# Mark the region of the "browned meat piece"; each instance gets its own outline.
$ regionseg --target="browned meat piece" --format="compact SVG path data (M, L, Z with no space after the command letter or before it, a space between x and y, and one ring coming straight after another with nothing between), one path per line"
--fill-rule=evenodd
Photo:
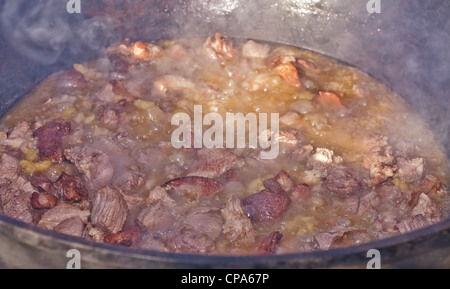
M313 151L314 151L314 147L311 145L307 145L300 148L298 148L293 151L290 155L291 158L298 162L303 163L308 159L310 158Z
M360 195L363 190L363 184L358 179L355 175L341 168L336 167L332 167L327 170L327 175L323 183L329 192L341 197L346 197Z
M149 62L155 59L160 56L161 52L161 48L157 46L150 43L139 41L136 42L131 44L128 48L129 50L135 58L141 61L144 61Z
M171 210L165 206L163 200L157 200L141 211L137 217L136 222L149 233L163 232L168 230L172 228L175 223L175 218L172 214Z
M222 227L224 222L219 208L203 207L194 208L188 212L185 218L185 223L191 226L196 230L204 234L210 238L210 239L215 240L219 237L222 231Z
M422 215L431 223L435 223L441 220L442 214L442 213L439 207L436 202L431 199L427 194L423 193L419 196L419 198L417 204L413 209L412 212L413 215Z
M280 173L275 176L275 180L280 184L282 188L285 192L289 192L294 188L294 184L289 175L286 171L282 170Z
M296 186L295 187L291 193L290 197L292 201L299 202L303 201L309 198L310 194L310 187L306 184L300 184Z
M30 201L31 206L35 209L49 209L55 207L59 200L59 199L52 194L50 193L41 193L33 192Z
M375 186L381 183L394 176L398 168L396 159L393 155L393 151L392 147L388 145L387 138L377 137L372 140L368 140L368 144L370 149L368 153L364 157L363 167L369 170L370 175L370 179L368 182L369 186Z
M269 45L261 44L256 42L252 40L250 40L242 46L242 56L246 58L265 58L269 55L270 49L271 49Z
M3 213L8 216L27 223L33 223L33 210L30 203L30 199L35 189L30 183L20 176L13 180L10 185L5 185L0 191L0 200L3 207Z
M205 148L198 151L194 162L191 166L188 171L188 176L195 176L209 178L215 178L221 175L227 171L234 168L238 168L243 166L245 162L241 157L236 155L227 149L207 149Z
M125 201L120 193L108 187L104 187L104 188L96 192L94 196L92 204L91 217L91 221L93 225L103 230L114 234L121 230L123 226L127 216L128 212L127 206Z
M116 111L112 109L103 107L98 111L97 116L97 118L99 122L99 124L108 129L112 130L116 129L119 123L119 117Z
M329 232L320 233L315 235L314 238L317 242L318 246L321 250L328 250L334 247L335 243L340 241L340 239L345 235L346 231L342 229L337 229L337 230Z
M88 83L87 82L83 74L77 71L73 70L69 71L66 71L58 74L57 83L58 87L62 88L77 89L82 89L86 88Z
M0 155L0 185L4 184L8 184L14 180L18 175L21 169L19 162L16 158L8 154L4 153Z
M216 33L214 37L215 39L213 43L211 39L212 38L208 38L206 42L204 44L205 49L212 48L213 51L215 55L210 54L210 57L214 58L218 57L221 58L230 59L234 57L235 52L232 41L228 43L226 39L219 33Z
M223 185L216 181L212 179L202 177L190 176L172 180L163 185L162 188L168 191L168 192L187 197L187 198L196 200L201 197L216 195L223 191Z
M397 233L398 231L397 226L399 218L399 212L396 210L391 209L387 210L384 210L378 213L378 222L380 222L382 228L385 232L390 233Z
M143 180L138 167L134 166L130 166L117 171L116 170L115 176L112 182L112 184L116 189L125 194L129 194L135 192L138 187L143 183Z
M399 232L403 234L406 233L418 230L430 225L430 222L422 215L418 215L414 216L404 220L397 224L397 228Z
M38 129L33 132L33 136L37 138L37 147L39 151L39 155L41 159L46 160L50 160L56 162L60 162L64 159L62 144L63 146L63 138L71 133L71 123L68 121L54 121Z
M13 129L9 130L0 130L0 147L4 146L11 149L20 151L25 152L30 149L32 149L35 144L35 141L32 135L31 129L29 124L25 121L20 121Z
M84 185L83 181L78 177L69 175L64 172L63 171L57 181L53 184L54 192L61 196L64 201L71 202L78 202L82 200L87 198L88 192Z
M278 56L274 59L271 61L269 65L273 67L279 66L279 65L283 64L296 62L296 57L292 55L281 55L283 56Z
M54 231L64 234L77 237L82 237L85 227L83 220L80 217L76 216L67 219L58 224L54 229Z
M225 221L223 228L223 233L229 242L238 245L249 245L254 243L256 238L256 232L251 221L247 216L243 205L237 196L232 196L227 202L225 208L220 211Z
M265 239L261 242L257 249L257 253L260 254L275 254L277 250L277 248L283 236L280 232L273 232Z
M358 213L359 215L363 214L367 212L371 209L376 207L380 204L381 200L376 191L372 191L362 197L361 198L359 202Z
M62 202L61 201L58 205L45 212L44 213L38 223L39 226L48 229L52 230L62 222L65 220L75 217L79 217L83 223L87 223L90 212L87 210L81 210L69 204Z
M50 192L52 188L52 182L45 174L41 173L36 173L29 177L30 183L40 192Z
M327 168L333 163L334 151L328 149L322 148L317 148L315 153L308 159L307 163L308 167L309 167L319 172L322 172Z
M115 234L111 234L107 236L104 238L104 242L108 244L129 247L134 247L141 242L142 236L142 232L138 227L134 226L130 226L122 230Z
M65 155L67 159L74 163L80 172L82 172L85 176L91 189L97 190L107 185L111 182L114 174L114 169L110 159L108 155L99 150L95 150L89 146L84 147L76 147L65 151Z
M435 177L431 175L427 175L423 181L418 185L411 190L408 194L409 197L406 204L406 209L410 209L416 206L417 203L421 194L426 194L430 196L434 196L441 188L441 184L439 180Z
M114 94L112 85L109 83L107 83L104 88L97 92L95 95L96 98L101 101L104 102L112 103L113 102L118 101L120 96L119 97Z
M345 211L350 213L353 214L357 214L359 210L360 203L360 199L357 197L346 197L341 203L342 206Z
M193 228L189 226L185 226L173 231L168 235L167 240L167 246L172 252L181 253L204 254L208 254L213 253L216 249L215 242L208 237L204 234L197 231Z
M160 186L158 186L149 192L148 194L145 202L146 206L148 206L154 202L160 200L162 200L165 206L168 207L172 207L176 204L174 200L168 195L167 191Z
M422 158L418 158L410 160L405 159L403 158L399 158L398 161L398 168L399 168L397 173L398 177L402 179L408 183L416 184L420 182L422 179L424 172L424 161Z
M293 63L289 62L282 64L276 66L275 70L277 74L283 78L289 86L291 86L295 88L301 88L302 84L300 80L299 72L298 70Z
M142 98L146 96L148 92L147 89L140 84L136 81L131 79L126 79L128 80L115 80L112 82L112 86L114 94L120 96L126 100L129 101L133 101L133 100L138 98Z
M259 222L263 222L272 221L280 218L287 209L290 203L290 199L286 192L282 189L281 185L274 179L269 179L263 182L266 189L258 193L252 195L246 198L243 202L243 204L249 217L253 220Z

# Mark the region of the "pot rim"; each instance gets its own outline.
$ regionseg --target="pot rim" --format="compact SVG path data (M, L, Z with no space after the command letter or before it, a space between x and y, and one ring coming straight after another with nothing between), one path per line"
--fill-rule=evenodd
M364 254L364 259L368 251L374 249L381 250L386 249L411 242L429 236L445 231L450 229L450 218L447 218L437 223L418 230L363 244L354 246L325 250L296 253L273 255L243 255L235 256L190 254L154 251L136 248L132 248L101 243L67 235L50 230L45 229L32 224L25 223L2 214L0 214L0 222L10 226L25 230L46 237L50 238L62 243L67 242L80 246L86 246L89 248L102 250L106 253L137 258L150 261L159 261L197 265L241 265L245 264L262 265L275 262L304 261L321 259L326 258L333 258L358 254Z

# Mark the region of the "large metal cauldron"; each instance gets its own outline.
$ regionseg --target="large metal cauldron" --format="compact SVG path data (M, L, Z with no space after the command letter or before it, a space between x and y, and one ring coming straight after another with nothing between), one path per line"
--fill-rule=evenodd
M42 79L51 73L102 54L102 49L112 42L127 37L149 40L188 36L206 36L218 31L226 36L273 41L296 45L318 51L357 66L384 82L405 98L428 123L450 157L450 114L449 110L450 90L450 2L446 0L425 1L413 0L277 0L250 1L246 0L188 0L184 1L130 0L109 1L7 0L0 3L0 116ZM150 252L90 243L42 230L0 215L0 267L33 268L64 268L70 259L66 255L70 249L80 250L82 268L307 268L353 267L365 268L369 259L366 253L372 248L380 251L382 268L403 267L439 267L450 268L450 219L425 229L389 239L356 247L328 251L278 256L250 257L226 257L196 256Z

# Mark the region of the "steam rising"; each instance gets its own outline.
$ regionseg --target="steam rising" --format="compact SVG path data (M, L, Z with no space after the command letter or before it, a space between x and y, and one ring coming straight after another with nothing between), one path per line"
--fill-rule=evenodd
M206 0L190 1L168 0L164 1L150 0L136 0L94 1L82 0L82 14L67 14L66 1L56 0L29 1L23 0L5 0L0 16L4 34L14 47L30 60L46 64L51 64L67 54L78 55L86 50L99 51L110 43L126 36L148 40L175 37L212 35L216 30L227 36L282 42L312 49L342 60L361 68L385 83L407 100L431 126L440 142L447 145L447 154L450 155L450 113L449 109L450 85L450 57L448 51L450 44L450 2L446 0L424 1L399 0L395 1L381 1L381 14L369 14L366 9L367 1L355 0L260 0L256 1L240 0ZM89 5L95 6L104 12L87 15L85 10ZM116 9L108 10L113 5Z

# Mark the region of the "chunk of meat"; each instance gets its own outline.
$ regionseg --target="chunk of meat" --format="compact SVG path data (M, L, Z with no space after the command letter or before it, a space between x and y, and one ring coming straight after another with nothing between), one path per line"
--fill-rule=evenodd
M281 172L276 175L274 179L279 183L284 191L289 193L294 187L294 184L288 173L286 171L282 170Z
M135 80L131 79L126 79L124 80L113 80L112 85L113 93L118 96L119 96L127 101L132 101L139 98L143 98L148 94L148 90L141 84Z
M88 192L84 184L80 178L76 176L72 176L62 172L60 176L57 181L53 183L54 192L63 198L62 199L68 202L79 202L82 200L87 198Z
M216 249L215 242L209 238L209 237L202 233L189 226L183 226L178 229L173 231L168 235L166 244L170 251L178 253L204 254L208 254L213 253Z
M114 173L114 169L111 162L110 157L106 154L100 151L92 151L88 148L83 148L77 147L69 150L65 150L65 155L67 159L71 161L75 164L79 171L83 173L85 176L91 189L96 190L106 186L110 183L113 177Z
M181 178L172 180L161 186L169 192L178 195L184 196L190 199L196 200L202 197L211 196L219 194L223 189L223 185L213 179L201 177L191 176Z
M104 87L104 88L98 91L95 95L95 97L99 100L103 102L116 102L120 100L120 96L116 96L113 91L113 85L112 87L111 83L107 83Z
M300 80L299 72L295 66L295 65L290 62L289 62L282 64L278 65L275 69L276 73L284 79L288 85L293 87L296 88L301 88L302 84Z
M55 207L59 200L59 199L52 194L50 193L41 193L33 192L31 196L30 201L31 206L35 209L49 209Z
M370 178L368 182L369 186L375 186L381 183L394 176L397 170L398 170L397 161L393 154L393 148L387 144L387 138L377 137L372 140L368 140L369 152L364 156L363 167L369 170Z
M242 47L242 56L246 58L266 58L269 54L270 50L270 46L268 45L258 43L252 40L247 41Z
M161 48L160 47L146 42L138 41L134 43L132 43L129 47L129 49L133 56L137 59L143 61L149 62L155 59L160 56L161 52Z
M0 200L3 207L3 213L8 216L23 222L29 223L33 223L33 210L30 203L30 199L32 195L35 191L35 188L23 177L19 176L10 183L0 190Z
M319 248L322 250L327 250L332 249L336 242L337 242L343 237L346 231L342 229L338 229L333 231L320 233L315 235L314 238L317 243Z
M277 232L273 232L266 238L261 242L257 249L257 253L260 254L275 254L277 250L277 248L283 236L280 232L276 231Z
M83 74L75 70L69 70L71 71L66 71L58 74L57 81L57 86L61 88L72 89L82 89L86 88L88 84Z
M39 155L41 159L46 160L50 160L56 162L61 162L64 156L62 147L63 143L63 138L71 133L71 123L68 121L54 121L38 129L33 132L33 136L37 138L37 147L39 151Z
M235 50L233 46L233 43L228 41L219 33L215 33L214 37L214 41L212 41L211 38L206 39L208 40L204 43L204 48L206 49L211 47L214 53L214 57L211 53L210 55L213 59L216 58L220 58L229 59L233 58L235 54Z
M96 192L92 204L91 217L91 221L93 225L103 230L114 234L121 230L125 222L128 212L127 205L121 194L115 190L109 187L104 187L104 188Z
M20 121L13 129L9 130L3 129L5 130L0 130L0 146L3 146L13 150L21 151L25 153L29 150L33 149L35 144L35 140L32 134L30 126L28 122L24 121Z
M336 167L332 167L327 170L327 174L323 184L329 192L341 197L346 197L355 196L361 194L364 188L362 182L353 174L349 172L344 169Z
M280 184L274 179L269 179L263 182L266 189L258 193L251 195L245 199L244 198L243 204L249 217L253 220L259 222L269 222L280 218L287 209L290 203L290 199L286 192L282 188Z
M408 200L406 206L407 209L410 209L416 206L417 203L421 194L426 194L430 196L434 196L441 188L441 184L439 180L435 177L431 175L427 175L423 181L418 185L413 188L408 194Z
M317 102L322 105L328 107L339 109L344 109L346 108L343 104L341 99L336 93L327 91L320 91L316 99Z
M216 240L221 234L224 221L219 208L207 207L198 207L190 210L187 214L185 218L185 222L189 225L196 229L197 231L202 233L209 237L212 240Z
M129 194L135 192L139 186L143 183L143 179L140 172L139 167L132 165L128 167L124 167L120 169L116 170L115 177L113 178L112 185L119 191L125 194Z
M381 199L377 193L376 191L371 191L371 192L367 194L360 198L358 210L358 214L363 214L369 211L370 209L375 208L381 203Z
M40 192L51 192L53 183L45 174L41 173L35 173L29 177L29 179L32 185Z
M329 165L333 163L334 152L335 151L324 148L317 148L314 154L308 159L307 164L309 167L320 172L324 171Z
M422 158L418 158L410 160L402 158L398 158L398 169L397 173L398 177L409 183L417 184L421 181L424 173L424 161Z
M406 233L418 230L430 225L430 222L422 215L417 215L412 217L411 217L404 220L398 223L396 227L397 227L398 231L403 234Z
M108 244L121 246L128 247L134 247L138 245L141 241L142 239L142 232L138 227L134 226L130 226L114 234L107 235L104 239L104 242Z
M227 200L225 208L220 211L225 221L223 227L223 233L228 241L239 246L240 245L250 245L254 243L256 239L256 232L251 221L247 216L245 209L242 203L237 196L232 196Z
M75 217L79 217L82 221L82 222L87 223L90 214L89 210L82 210L64 202L60 202L58 205L45 212L44 213L38 223L38 226L48 229L52 230L62 222L65 220Z
M110 108L102 107L97 113L97 119L100 125L110 130L112 130L116 129L119 123L119 117L116 111Z
M85 228L85 225L83 221L79 216L75 216L67 219L63 221L56 226L54 227L54 231L64 234L76 237L83 237L83 233Z
M296 62L296 57L292 55L280 55L282 56L278 56L271 61L269 65L273 67L279 66L279 65L288 63L292 63Z
M176 75L165 75L158 78L153 81L153 87L155 92L162 96L166 95L171 92L173 93L182 92L185 90L191 90L196 88L195 84L190 80L182 76Z
M209 178L215 178L221 175L231 169L238 168L242 167L245 163L243 159L239 156L227 149L207 149L206 148L198 150L195 160L188 170L188 176L193 176Z
M0 185L4 184L8 184L13 181L17 177L20 172L21 169L19 161L14 157L6 153L2 153L0 157Z
M305 200L309 198L310 194L310 187L306 184L300 184L296 186L295 186L290 195L291 201L300 202Z
M427 194L423 193L419 196L419 198L417 204L413 209L412 212L413 215L421 215L425 217L430 223L435 223L440 221L441 219L442 213L439 207L436 202L431 199Z
M159 200L163 201L164 205L167 207L172 207L176 205L175 201L170 197L165 189L160 186L158 186L149 192L146 198L145 202L146 206L148 206L154 202Z
M141 211L135 221L149 233L163 232L168 230L172 228L175 223L175 218L172 214L171 210L165 206L163 200L157 200Z

